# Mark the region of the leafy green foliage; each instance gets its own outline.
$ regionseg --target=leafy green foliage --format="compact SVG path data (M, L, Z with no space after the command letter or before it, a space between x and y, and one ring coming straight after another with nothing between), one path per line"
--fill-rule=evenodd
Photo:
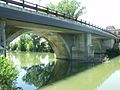
M106 50L106 54L107 54L109 58L113 58L120 55L120 49L118 48L111 48L113 49L108 49Z
M26 51L26 45L25 34L21 35L18 45L18 49L21 51Z
M81 3L75 0L63 0L56 5L51 3L47 5L49 8L56 10L60 12L62 12L66 14L71 17L79 18L80 15L84 14L85 7L81 5Z
M35 46L33 42L32 37L29 37L26 44L26 50L29 51L34 51L34 48Z
M9 50L13 50L14 51L15 50L26 51L41 52L54 52L50 45L49 45L48 41L44 40L46 41L42 41L42 38L41 37L36 35L37 34L27 33L26 34L22 34L20 37L19 42L18 40L18 44L14 43L14 44L11 43L8 47Z
M13 51L15 50L17 50L18 44L16 43L15 44L12 44L12 43L10 45L9 48ZM10 47L11 47L11 48Z
M0 88L2 88L2 90L12 90L12 89L14 85L16 77L17 79L18 72L13 65L13 63L4 57L0 57Z

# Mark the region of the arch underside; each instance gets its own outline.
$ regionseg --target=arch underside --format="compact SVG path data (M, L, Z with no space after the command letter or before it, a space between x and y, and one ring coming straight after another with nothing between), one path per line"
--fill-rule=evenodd
M43 37L48 40L48 41L50 45L54 51L57 57L57 58L64 59L69 59L70 54L70 50L69 52L68 47L66 43L59 33L44 32L31 31L25 30L18 30L11 35L6 35L7 37L7 45L16 38L22 34L28 32L34 33L41 37Z

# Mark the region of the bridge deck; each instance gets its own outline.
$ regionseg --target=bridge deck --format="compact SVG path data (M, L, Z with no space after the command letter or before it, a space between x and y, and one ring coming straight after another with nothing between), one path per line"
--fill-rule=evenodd
M47 8L41 9L37 7L39 6L35 4L35 5L26 4L21 2L19 2L12 0L0 0L5 2L6 3L1 2L0 5L0 17L11 21L25 22L29 24L30 23L46 26L48 26L60 28L69 30L69 32L77 31L78 32L83 32L90 33L98 35L105 37L111 38L115 38L118 37L113 34L107 31L106 30L92 24L85 22L87 21L77 20L77 19L66 16L64 15L66 14L62 14L56 11L52 11ZM24 26L20 25L22 26L20 27L26 27ZM10 3L12 4L7 4ZM17 22L16 24L18 24Z

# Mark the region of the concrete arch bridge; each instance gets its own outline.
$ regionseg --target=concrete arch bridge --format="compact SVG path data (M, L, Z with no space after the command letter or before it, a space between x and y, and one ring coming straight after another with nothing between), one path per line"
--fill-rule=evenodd
M17 1L13 0L0 0L0 46L4 48L13 40L17 37L23 33L27 32L31 32L44 37L48 40L53 49L57 56L57 58L60 58L70 60L75 60L73 59L82 60L92 60L89 58L93 58L97 57L97 55L106 51L106 49L112 48L114 43L114 39L118 38L117 37L117 36L111 33L106 30L82 20L77 20L77 19L73 17L69 17L63 13L49 9L50 8L41 7L38 5L32 4L28 2ZM102 55L99 55L99 59L101 56Z

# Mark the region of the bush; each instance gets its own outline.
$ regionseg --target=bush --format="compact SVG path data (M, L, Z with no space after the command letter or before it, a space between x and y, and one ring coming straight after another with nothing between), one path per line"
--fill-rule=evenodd
M17 43L13 44L13 46L11 48L12 51L17 50L18 44Z
M117 56L120 55L120 51L119 48L114 48L110 49L106 49L108 50L106 52L109 58L112 58Z
M15 68L12 62L7 59L4 57L0 57L0 89L5 90L13 90L15 83L15 79L17 78L18 72Z

